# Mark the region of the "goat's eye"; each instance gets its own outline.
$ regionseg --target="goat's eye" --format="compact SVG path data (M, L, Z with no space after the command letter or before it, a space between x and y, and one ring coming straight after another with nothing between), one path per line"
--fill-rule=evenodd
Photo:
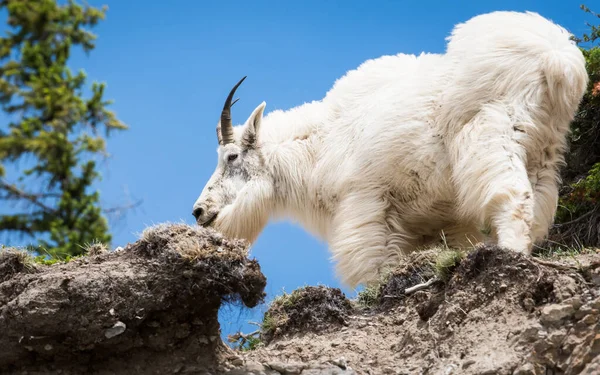
M228 157L228 162L232 162L238 158L238 154L230 154Z

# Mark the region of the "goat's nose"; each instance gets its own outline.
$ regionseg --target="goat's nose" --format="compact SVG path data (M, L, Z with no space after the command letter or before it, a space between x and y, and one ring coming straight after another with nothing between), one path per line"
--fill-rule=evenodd
M197 221L204 213L204 209L201 207L197 207L193 209L193 215L196 219Z

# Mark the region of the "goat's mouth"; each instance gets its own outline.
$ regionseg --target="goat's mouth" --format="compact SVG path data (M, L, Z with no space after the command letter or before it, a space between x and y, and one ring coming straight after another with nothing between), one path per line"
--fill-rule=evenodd
M203 223L200 225L204 227L209 227L216 219L218 215L218 213L215 213L213 216Z

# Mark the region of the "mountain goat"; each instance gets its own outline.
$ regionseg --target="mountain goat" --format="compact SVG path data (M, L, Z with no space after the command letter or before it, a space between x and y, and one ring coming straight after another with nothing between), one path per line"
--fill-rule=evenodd
M254 241L270 219L289 218L300 222L306 230L328 242L340 281L351 287L376 279L381 268L399 261L402 255L439 240L441 234L454 247L491 240L504 248L529 254L535 242L546 237L557 207L559 168L564 162L568 130L588 82L584 58L566 30L535 13L499 11L477 16L455 27L448 39L447 51L443 54L399 55L370 59L335 82L324 98L285 111L277 110L264 116L265 101L256 107L243 125L233 127L230 114L234 93L245 77L229 93L216 131L219 143L217 168L192 208L198 225L211 226L226 235Z

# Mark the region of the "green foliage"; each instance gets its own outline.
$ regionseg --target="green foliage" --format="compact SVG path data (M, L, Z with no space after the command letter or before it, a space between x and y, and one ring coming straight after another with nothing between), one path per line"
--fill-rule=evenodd
M276 328L278 324L277 323L273 317L267 311L264 315L262 324L261 325L261 331L265 332L272 331Z
M257 336L252 336L247 339L246 343L247 344L242 347L242 351L249 351L254 350L258 348L263 344L261 339Z
M440 280L444 282L448 282L454 270L466 256L465 252L457 250L444 250L438 254L434 266L436 277Z
M600 197L600 44L600 26L588 23L590 30L580 38L576 38L584 55L586 62L586 67L589 77L589 85L571 127L570 142L570 151L566 158L567 166L563 171L562 176L564 184L561 190L556 218L556 224L550 235L550 240L555 246L570 247L600 246L600 209L598 209L598 201ZM595 19L600 17L584 5L580 8ZM582 47L580 43L587 43L587 47Z
M61 6L54 0L2 0L0 8L7 11L9 30L0 41L0 104L11 120L7 130L0 129L0 200L13 202L18 209L13 213L0 215L0 231L36 239L42 252L61 258L83 253L83 244L98 241L109 244L111 238L106 220L99 205L99 194L89 189L99 176L94 156L105 154L105 142L101 130L108 137L110 130L127 129L106 107L111 103L104 99L104 84L92 83L90 97L84 98L86 76L84 72L72 73L67 66L72 47L78 46L88 53L94 49L95 36L85 28L95 26L104 16L105 10L79 6L72 0ZM20 168L15 176L8 176L7 166L20 167L25 161L28 168Z
M356 301L359 306L366 308L370 308L379 305L380 301L380 296L381 284L373 284L368 286L361 291L357 293L357 297Z
M561 198L561 208L557 214L557 222L564 223L572 220L596 209L600 200L600 162L593 166L585 177L578 180L570 185L570 191Z
M74 255L76 256L67 255L63 258L59 258L51 256L50 257L42 255L39 255L34 257L33 256L32 261L35 263L45 265L51 265L62 262L68 262L75 259L79 258L83 255Z

